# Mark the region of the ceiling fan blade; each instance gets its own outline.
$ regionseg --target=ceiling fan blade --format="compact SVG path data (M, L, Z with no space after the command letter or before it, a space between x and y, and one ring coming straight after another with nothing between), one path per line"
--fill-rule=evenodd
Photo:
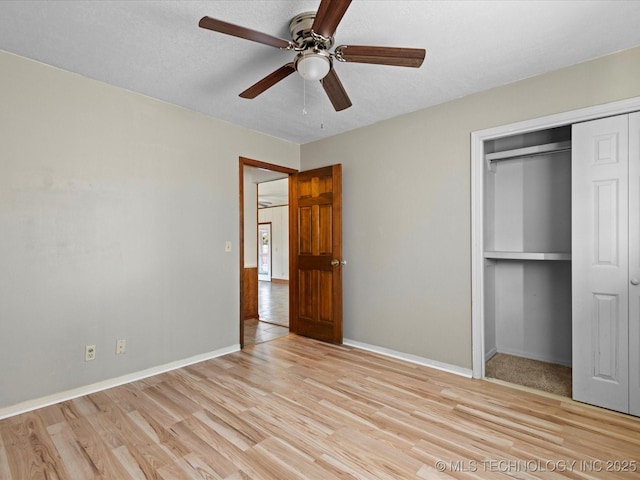
M294 64L292 63L288 63L278 69L265 77L241 93L239 96L248 99L253 99L288 76L295 71Z
M320 81L323 87L336 111L340 111L350 107L352 104L335 70L331 67L329 73L322 79Z
M313 32L327 38L331 37L335 32L337 27L345 13L351 2L351 0L322 0L319 6L312 28Z
M427 52L423 49L390 47L370 46L342 45L335 48L335 52L336 58L342 61L349 62L411 67L417 68L421 66Z
M199 27L249 40L259 43L283 49L288 49L292 47L292 42L284 39L244 27L236 25L206 16L199 21Z

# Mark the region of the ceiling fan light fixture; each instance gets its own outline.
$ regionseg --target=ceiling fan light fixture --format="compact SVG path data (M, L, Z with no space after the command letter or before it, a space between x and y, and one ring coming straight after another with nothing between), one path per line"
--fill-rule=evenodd
M300 52L296 58L294 66L297 72L306 80L320 80L328 74L331 68L331 60L328 54L320 51L314 51L310 50L308 51Z

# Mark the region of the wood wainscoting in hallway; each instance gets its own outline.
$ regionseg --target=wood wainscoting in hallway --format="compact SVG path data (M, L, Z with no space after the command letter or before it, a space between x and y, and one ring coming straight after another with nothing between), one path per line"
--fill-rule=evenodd
M640 459L640 419L561 398L522 391L483 380L475 380L349 347L327 344L291 334L273 341L254 345L241 351L0 421L0 476L3 480L58 479L309 479L524 478L637 478Z

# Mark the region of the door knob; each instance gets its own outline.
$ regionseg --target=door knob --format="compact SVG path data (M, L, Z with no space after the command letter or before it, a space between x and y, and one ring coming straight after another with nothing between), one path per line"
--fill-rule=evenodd
M639 280L635 278L634 278L632 279L631 279L630 283L635 286L639 285L640 284L640 280Z
M341 260L335 259L331 261L331 264L332 266L345 265L347 264L346 260Z

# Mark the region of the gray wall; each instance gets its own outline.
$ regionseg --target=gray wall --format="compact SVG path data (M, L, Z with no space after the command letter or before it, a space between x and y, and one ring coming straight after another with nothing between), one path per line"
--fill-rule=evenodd
M347 338L467 368L471 368L470 267L470 191L469 136L471 131L640 95L640 47L380 123L301 147L0 51L0 351L0 407L100 381L238 344L238 217L238 156L244 156L297 169L342 162L344 181L344 257L350 262L344 270L344 331ZM97 343L97 360L85 364L82 352L86 343ZM127 354L114 356L116 338L127 338ZM224 240L233 240L233 253L224 254Z
M640 47L632 49L453 101L302 146L301 151L301 169L307 169L335 163L343 163L343 233L344 257L349 263L344 269L344 338L471 369L471 283L470 132L640 95ZM422 68L429 68L428 60Z
M243 156L297 168L299 164L299 146L0 51L0 308L0 408L239 344L239 236L238 157ZM97 360L84 363L84 344L97 344ZM116 338L127 338L127 354L115 356ZM233 252L224 253L225 240L233 241Z

